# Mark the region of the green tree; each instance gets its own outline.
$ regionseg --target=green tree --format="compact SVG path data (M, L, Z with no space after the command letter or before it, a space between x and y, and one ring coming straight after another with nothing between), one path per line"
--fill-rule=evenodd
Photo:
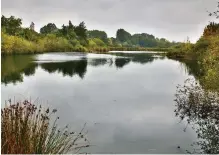
M141 33L143 34L135 34L132 36L132 40L131 40L133 45L134 45L142 47L153 47L157 46L157 42L154 36L146 33Z
M8 18L6 18L6 17L2 15L1 20L1 25L3 29L4 29L7 34L12 35L17 35L17 34L21 28L22 22L23 21L19 18L14 18L16 17L12 16Z
M75 27L74 26L70 20L69 19L69 24L68 28L71 30L74 30Z
M87 30L84 22L82 22L77 26L75 28L75 32L77 36L81 39L86 40L87 38Z
M36 32L28 28L23 28L19 31L18 36L19 36L26 39L27 40L31 41L35 41L35 42L40 38L40 34L39 34Z
M53 33L57 31L58 29L54 23L48 23L48 24L44 26L40 29L40 33L45 34Z
M131 34L123 29L118 29L116 35L116 39L121 42L125 42L131 39Z
M107 35L106 32L97 30L90 30L92 31L88 31L88 38L98 38L102 40L103 42L107 43L108 41Z

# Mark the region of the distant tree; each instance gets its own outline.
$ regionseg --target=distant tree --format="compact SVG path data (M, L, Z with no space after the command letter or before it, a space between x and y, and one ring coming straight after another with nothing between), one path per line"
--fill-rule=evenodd
M150 35L146 33L141 33L143 34L134 34L132 37L132 44L135 45L142 47L153 47L157 46L157 42L154 36L152 35Z
M65 26L63 23L61 30L60 31L63 36L67 36L68 32L68 26Z
M31 21L30 28L30 29L34 31L35 29L35 24L32 22Z
M118 29L116 35L116 39L121 42L125 42L131 39L131 34L123 29Z
M70 30L74 30L74 26L70 20L69 21L69 26L68 27Z
M25 40L33 41L37 41L39 39L40 35L41 34L39 34L33 30L32 30L28 28L22 28L17 35L21 37L27 39Z
M74 26L72 25L71 21L69 21L69 25L67 26L66 26L63 24L61 29L59 31L57 35L64 37L69 40L72 40L77 38L77 36L74 30Z
M58 30L58 29L54 23L48 23L48 24L44 26L40 29L40 33L45 34L53 33Z
M116 47L120 47L121 45L119 41L115 38L111 37L109 41L111 44L112 42L112 46Z
M113 46L113 42L111 38L108 38L107 41L107 45L109 46Z
M16 35L19 31L21 29L22 21L20 18L16 18L13 16L12 16L8 18L6 18L6 17L2 15L1 20L1 24L2 28L4 28L6 33L8 33L10 35Z
M97 30L90 30L92 31L88 31L88 38L98 38L102 40L103 42L107 43L108 41L107 35L106 32Z
M77 37L76 32L75 34L74 30L70 29L69 31L68 29L68 33L66 38L69 40L76 39Z
M7 26L8 21L6 17L3 15L2 14L1 21L1 26L3 27Z
M75 32L77 36L81 39L82 39L86 40L87 38L87 30L84 22L82 22L77 26L75 28Z

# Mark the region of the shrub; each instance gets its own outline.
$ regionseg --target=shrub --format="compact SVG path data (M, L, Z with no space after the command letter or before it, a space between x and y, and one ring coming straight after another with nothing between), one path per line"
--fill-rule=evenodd
M38 41L39 46L43 49L44 52L62 52L69 51L74 48L72 46L68 41L68 40L62 37L57 37L53 34L48 34L47 36L42 39Z
M219 37L217 36L210 38L210 43L208 47L208 48L205 53L204 58L201 62L202 63L204 67L205 75L201 80L201 81L205 87L205 88L213 90L219 92L219 45Z
M2 33L1 32L2 36L2 45L1 43L2 49L2 54L6 54L19 53L33 53L37 51L37 44L33 42L25 40L25 39L15 36L12 36Z

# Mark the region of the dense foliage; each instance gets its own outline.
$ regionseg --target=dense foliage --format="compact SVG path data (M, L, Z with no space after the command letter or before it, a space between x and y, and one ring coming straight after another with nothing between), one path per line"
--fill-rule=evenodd
M197 68L200 68L199 73L197 78L200 80L202 86L203 86L208 89L215 91L219 91L219 39L219 24L217 23L211 22L210 24L205 27L202 37L194 44L193 44L188 41L177 46L172 47L171 52L168 53L168 57L173 58L181 58L183 62L187 60L184 59L191 59L196 62L199 67Z
M128 47L152 47L167 48L172 46L175 45L180 44L175 42L170 42L164 38L158 39L160 38L155 38L155 36L146 33L138 34L134 34L132 35L128 32L123 29L119 29L117 32L116 36L116 40L123 46Z
M196 80L189 79L185 81L185 85L177 87L176 100L175 99L176 105L176 115L182 120L187 121L188 125L192 125L194 130L196 131L198 140L193 144L194 148L194 151L188 151L188 153L194 153L219 154L219 89L219 23L210 22L205 28L203 34L199 40L195 44L191 44L189 41L177 47L172 48L168 55L169 57L174 59L178 58L182 61L188 66L189 72L193 72ZM210 16L214 15L217 19L219 11L214 11L216 12L210 13ZM197 67L192 67L195 65Z
M68 25L63 24L61 28L59 28L53 23L49 23L41 28L39 33L30 28L22 28L22 20L13 16L9 17L1 16L2 27L1 31L2 39L2 54L25 53L53 52L67 51L98 52L106 52L110 50L151 50L147 48L152 48L155 50L163 51L163 49L178 44L174 42L170 42L163 38L159 39L151 35L145 33L132 35L128 32L123 29L119 29L116 34L116 38L108 38L106 32L98 30L87 30L86 26L84 22L82 22L78 25L73 25L70 19Z

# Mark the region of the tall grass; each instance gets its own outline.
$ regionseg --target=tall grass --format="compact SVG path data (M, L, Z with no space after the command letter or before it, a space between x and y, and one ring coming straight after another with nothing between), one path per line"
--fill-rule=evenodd
M52 124L51 121L51 116L58 110L54 109L51 112L49 108L47 109L42 108L41 105L37 107L36 105L30 103L30 102L26 100L22 102L18 102L12 105L10 100L1 111L1 152L4 154L59 154L72 152L70 153L76 153L82 149L82 148L89 147L89 143L85 136L86 135L81 133L84 132L85 125L79 133L74 132L70 132L67 126L62 129L58 128L57 122L59 118L58 116Z

